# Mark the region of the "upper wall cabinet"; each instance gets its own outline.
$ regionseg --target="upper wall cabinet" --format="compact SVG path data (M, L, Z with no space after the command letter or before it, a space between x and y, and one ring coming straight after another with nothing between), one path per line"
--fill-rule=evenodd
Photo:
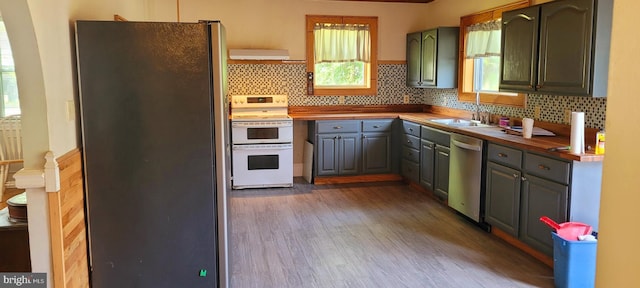
M505 91L557 95L576 95L602 97L606 97L612 12L612 0L559 0L535 6L504 12L502 18L502 66L500 78L500 90Z
M407 86L412 87L435 88L457 88L457 83L459 27L440 27L433 29L407 34L407 51L406 55L407 65Z

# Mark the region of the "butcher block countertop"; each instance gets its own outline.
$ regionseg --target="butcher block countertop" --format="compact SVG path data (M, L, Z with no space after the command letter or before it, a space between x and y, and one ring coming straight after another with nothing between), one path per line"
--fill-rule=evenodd
M429 121L432 119L461 118L459 117L445 115L432 113L392 112L374 112L370 113L331 113L327 114L301 113L289 113L294 120L351 120L374 119L391 119L398 118L413 122L447 131L483 139L496 143L528 150L572 161L589 162L596 162L603 161L605 155L596 155L592 149L583 154L573 154L566 151L549 151L550 148L570 146L570 141L569 136L563 135L559 132L557 136L534 136L530 139L526 139L518 135L506 134L502 127L456 127ZM546 127L541 127L555 132L557 132ZM533 125L538 127L537 123Z

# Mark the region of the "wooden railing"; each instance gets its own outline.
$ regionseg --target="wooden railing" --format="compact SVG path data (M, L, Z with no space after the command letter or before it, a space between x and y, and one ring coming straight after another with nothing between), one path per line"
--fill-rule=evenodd
M48 193L49 210L50 216L51 246L53 265L53 287L73 288L78 287L89 287L88 251L85 218L83 180L81 150L75 149L57 159L60 171L60 191Z

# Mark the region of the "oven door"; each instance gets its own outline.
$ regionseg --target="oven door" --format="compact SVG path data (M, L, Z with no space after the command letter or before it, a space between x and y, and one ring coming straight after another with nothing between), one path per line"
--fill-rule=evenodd
M289 187L293 186L293 150L291 142L286 144L237 145L233 145L232 159L233 169L233 189L273 187Z
M232 121L232 144L250 144L273 143L289 143L293 141L293 121L289 120L281 121L277 120L271 121Z

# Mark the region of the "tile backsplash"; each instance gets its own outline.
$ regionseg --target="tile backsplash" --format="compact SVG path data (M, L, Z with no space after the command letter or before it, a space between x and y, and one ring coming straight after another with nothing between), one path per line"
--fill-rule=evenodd
M324 106L339 105L339 96L306 96L306 64L229 64L229 94L233 95L246 94L288 94L290 106ZM378 96L345 96L345 105L362 105L403 104L404 95L409 95L409 104L426 104L475 111L475 104L466 102L458 102L456 89L427 89L407 87L405 83L406 71L406 65L400 64L383 64L378 66ZM530 94L527 98L526 108L491 105L480 105L480 111L512 117L533 117L535 106L540 106L541 114L540 120L549 122L562 123L564 119L564 110L585 112L585 126L593 128L604 128L606 105L606 98L598 98L573 96L536 95Z

